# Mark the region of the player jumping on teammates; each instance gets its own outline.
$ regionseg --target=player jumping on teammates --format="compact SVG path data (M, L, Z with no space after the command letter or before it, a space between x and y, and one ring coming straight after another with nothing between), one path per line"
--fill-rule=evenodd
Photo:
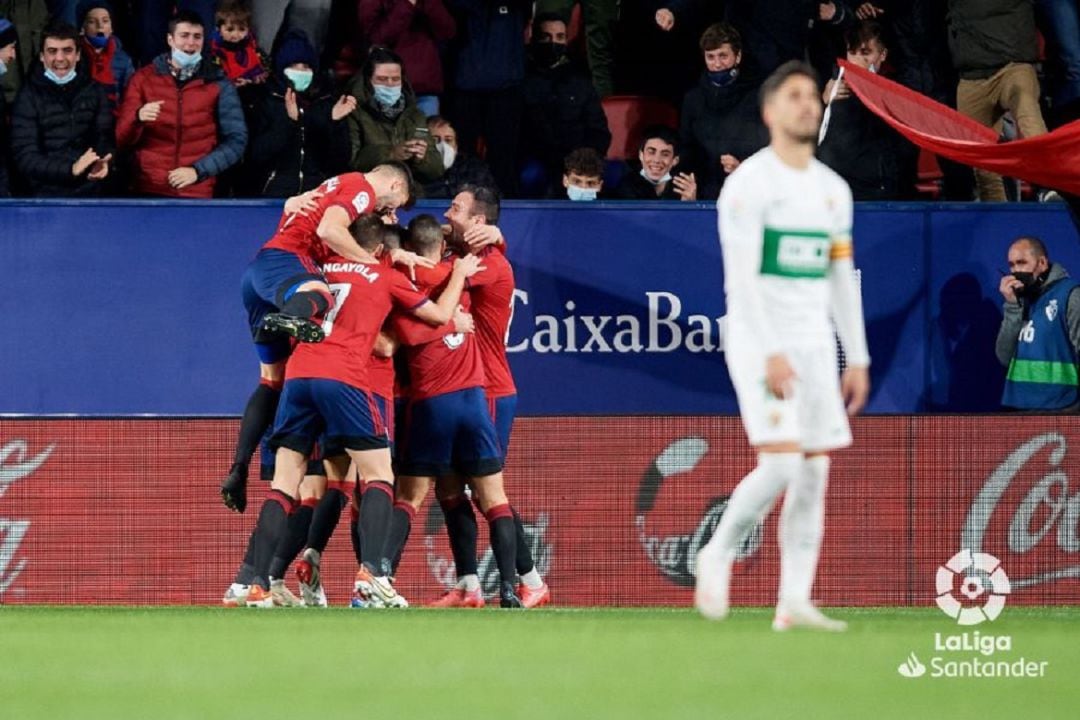
M322 343L298 345L288 361L284 387L271 442L276 451L275 473L269 497L264 501L253 538L276 548L294 507L298 489L316 439L323 435L328 446L345 449L364 483L359 523L363 558L357 581L368 603L379 607L406 605L384 576L384 553L393 500L393 477L387 434L371 395L367 367L379 331L393 306L407 310L434 326L451 320L466 279L481 266L477 258L464 258L456 263L445 290L434 303L416 289L406 276L376 258L381 240L381 222L375 217L361 217L350 226L364 259L355 263L336 255L327 256L320 268L334 294L334 303L322 325L326 337ZM246 601L250 606L265 603L263 588L254 585ZM273 551L253 553L255 557L271 557ZM345 476L344 466L335 475Z
M717 204L727 303L726 360L750 443L758 452L758 466L737 485L711 541L698 553L695 604L704 617L718 620L728 615L730 579L736 553L748 533L765 517L780 494L786 492L779 524L781 578L773 629L780 631L802 626L841 632L847 624L824 616L810 601L824 526L824 506L831 451L851 445L852 440L847 416L859 413L869 393L869 362L860 295L854 275L852 244L852 195L845 181L813 157L822 111L814 70L794 60L780 67L761 87L762 110L772 143L741 164L726 181ZM847 369L839 376L833 323L846 353Z
M287 206L275 235L262 247L243 275L242 294L260 363L260 383L249 398L241 421L234 462L220 489L225 506L240 513L245 510L248 468L253 453L273 419L280 396L285 366L293 338L303 342L319 342L324 334L319 323L333 305L333 296L317 268L331 253L356 262L367 256L349 233L350 224L363 214L390 213L409 204L412 197L412 179L407 167L398 163L385 163L365 174L350 173L330 178L311 193L299 197L308 199L301 213ZM399 251L394 260L412 265L417 259Z

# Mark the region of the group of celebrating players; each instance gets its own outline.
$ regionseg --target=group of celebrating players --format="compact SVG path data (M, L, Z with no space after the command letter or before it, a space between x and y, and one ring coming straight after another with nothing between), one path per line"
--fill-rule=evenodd
M463 186L445 214L446 226L430 215L418 215L404 228L397 224L396 210L409 207L415 192L408 167L388 162L367 173L350 173L329 179L316 190L287 200L277 232L260 250L244 274L242 292L260 362L260 382L244 410L233 466L220 488L224 505L240 513L246 509L248 465L263 439L262 476L272 481L241 565L222 602L227 606L327 606L321 579L321 558L346 506L350 509L350 534L358 565L352 606L376 608L409 606L392 584L413 520L433 484L444 515L459 581L434 606L478 608L486 605L477 571L477 520L472 508L474 500L488 521L493 555L500 574L499 603L504 609L548 605L552 594L534 565L520 519L507 500L502 473L516 407L516 391L504 347L512 310L514 279L499 226L499 199L493 189ZM284 576L295 560L299 597L285 585Z

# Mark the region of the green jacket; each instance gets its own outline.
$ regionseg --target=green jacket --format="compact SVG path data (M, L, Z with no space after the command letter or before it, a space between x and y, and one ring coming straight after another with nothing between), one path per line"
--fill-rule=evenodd
M0 91L4 92L8 101L13 103L14 97L28 73L31 64L38 59L40 52L41 33L48 23L49 13L46 0L0 0L0 16L12 22L15 27L18 38L16 46L17 59L14 67L9 67L7 72L0 81Z
M427 128L425 115L416 105L415 96L407 84L404 88L405 109L394 121L389 120L375 110L367 87L362 75L356 75L348 92L358 100L357 108L348 118L352 155L351 168L357 171L365 172L390 159L392 148L414 138L416 128ZM436 149L432 138L428 134L427 141L428 149L423 159L411 158L407 163L419 184L428 183L438 179L445 171L441 156Z

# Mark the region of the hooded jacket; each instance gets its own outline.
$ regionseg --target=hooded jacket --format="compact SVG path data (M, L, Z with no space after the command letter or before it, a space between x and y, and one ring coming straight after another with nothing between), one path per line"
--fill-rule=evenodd
M361 73L355 77L348 92L357 98L357 107L348 118L353 170L368 172L379 164L388 161L393 147L415 138L417 128L427 128L427 118L417 106L415 95L407 82L403 83L404 110L395 118L387 117L375 107L371 88ZM423 159L411 158L407 163L419 183L429 183L440 177L444 171L442 160L430 135L425 133L428 149Z
M1003 303L1003 318L996 341L995 351L998 361L1007 368L1015 355L1020 331L1026 319L1025 308L1029 303L1021 298L1021 302L1014 303L1008 302ZM1066 310L1066 317L1069 339L1074 348L1080 349L1080 291L1080 287L1073 290L1069 297ZM1066 269L1058 263L1052 263L1045 282L1040 285L1037 297L1043 293L1050 286L1059 281L1070 277Z

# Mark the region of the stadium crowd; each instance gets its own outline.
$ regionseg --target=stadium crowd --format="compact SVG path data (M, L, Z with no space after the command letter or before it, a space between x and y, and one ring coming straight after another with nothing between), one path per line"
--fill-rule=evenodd
M837 76L836 59L845 57L1000 131L1003 140L1037 135L1080 115L1080 11L1077 0L847 0L655 0L643 2L548 0L358 0L196 1L0 0L0 196L288 197L316 187L328 177L394 160L406 163L429 197L450 198L463 183L497 186L505 198L708 200L715 198L729 173L768 141L756 105L760 82L789 59L809 59L824 81L829 120L819 156L849 182L858 200L927 198L995 201L1045 195L1036 189L922 154L864 107Z

